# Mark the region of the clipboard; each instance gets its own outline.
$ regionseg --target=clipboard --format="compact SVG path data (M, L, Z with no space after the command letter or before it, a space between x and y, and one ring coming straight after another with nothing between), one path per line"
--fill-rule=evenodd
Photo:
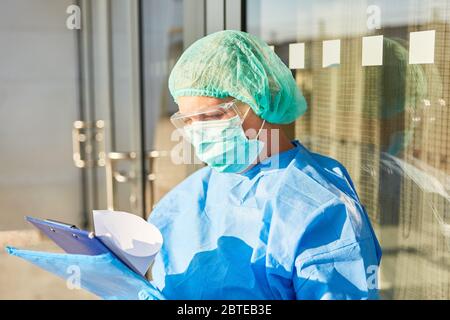
M56 253L25 250L6 246L6 253L21 258L67 281L72 281L73 277L77 277L80 287L104 299L131 299L162 300L166 299L160 290L131 264L116 254L107 244L102 241L101 236L78 228L74 225L50 219L43 220L28 216L24 219L34 225L66 252L64 253ZM105 214L129 214L117 212L105 212Z
M75 225L67 224L66 223L48 219L44 220L38 219L26 215L25 220L31 223L45 234L67 253L74 254L93 255L97 255L110 252L110 250L103 244L99 238L95 237L94 233L79 229Z

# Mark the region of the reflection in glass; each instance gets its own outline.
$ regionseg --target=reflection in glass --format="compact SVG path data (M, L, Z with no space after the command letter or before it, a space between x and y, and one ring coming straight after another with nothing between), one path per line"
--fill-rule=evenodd
M150 178L147 187L147 215L151 212L152 206L173 187L186 177L187 171L185 166L174 164L170 159L170 152L179 141L172 141L173 126L168 118L178 109L169 92L167 84L170 71L183 51L183 13L185 2L180 0L169 0L165 1L142 1L142 29L143 52L145 127L145 149L150 152L157 151L158 157L148 156L147 168Z
M305 68L293 70L297 82L307 99L309 107L307 113L296 122L296 136L312 150L335 158L345 165L353 178L362 201L370 216L383 249L383 255L380 278L381 296L386 299L450 299L450 116L448 105L450 97L450 54L449 33L450 1L425 2L411 1L378 1L371 3L364 1L271 1L249 0L247 4L247 31L257 35L275 47L275 52L289 66L289 43L305 43ZM435 30L434 63L410 64L410 32ZM362 49L363 37L383 36L382 64L374 63L370 66L363 66ZM340 39L340 66L323 69L323 41ZM371 28L369 5L377 5L380 13L380 29Z

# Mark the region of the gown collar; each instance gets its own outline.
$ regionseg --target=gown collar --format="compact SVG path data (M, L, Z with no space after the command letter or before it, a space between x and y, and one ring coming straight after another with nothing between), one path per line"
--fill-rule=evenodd
M234 173L219 173L222 175L226 175L231 179L235 180L235 184L231 189L230 196L234 199L230 199L236 205L247 205L251 207L258 205L255 203L249 203L255 200L254 193L256 192L255 185L261 177L276 170L276 171L287 168L297 156L300 151L301 153L301 145L299 141L295 140L291 141L294 146L295 147L272 156L271 156L257 164L246 172L240 174Z
M251 179L255 177L258 173L268 171L280 169L285 169L297 155L301 148L301 144L298 140L294 140L290 142L293 144L294 148L275 154L263 160L248 170L238 175Z

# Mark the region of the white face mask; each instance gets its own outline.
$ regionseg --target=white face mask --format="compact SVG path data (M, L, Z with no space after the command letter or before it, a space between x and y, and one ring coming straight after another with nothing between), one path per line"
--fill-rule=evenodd
M188 126L184 127L184 131L187 138L194 147L198 158L219 172L232 172L236 173L244 171L247 168L255 161L263 149L265 143L257 139L265 123L265 119L255 139L248 139L245 135L242 124L250 108L249 108L241 121L240 117L236 116L229 119L222 120L204 121L195 122Z

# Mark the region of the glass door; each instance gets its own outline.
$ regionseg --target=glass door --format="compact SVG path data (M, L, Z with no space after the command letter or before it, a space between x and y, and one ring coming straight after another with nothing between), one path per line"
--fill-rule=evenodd
M73 165L72 154L71 135L73 123L84 116L81 106L78 76L78 49L77 32L66 27L65 20L68 16L65 11L74 1L57 1L51 0L29 1L6 0L1 2L0 17L0 168L0 231L23 229L32 227L23 219L25 215L69 221L83 226L85 220L85 176Z
M92 229L92 209L124 210L146 218L154 205L161 197L197 167L174 163L169 155L181 138L174 138L169 116L177 109L167 89L167 80L171 69L185 47L205 34L205 2L195 0L70 0L4 0L0 6L0 118L2 122L0 129L0 243L49 251L56 248L24 221L24 215L53 219L75 224L80 227ZM0 256L0 263L6 270L0 280L6 290L0 290L0 296L7 298L55 298L93 297L86 293L67 290L65 283L44 272L39 272L2 252ZM19 288L18 280L37 285L13 292L8 288ZM17 278L7 276L15 271Z
M153 207L165 194L202 165L180 161L182 150L187 150L191 148L175 130L169 119L172 114L176 112L178 108L168 90L168 78L171 70L185 48L198 39L204 36L207 29L206 24L209 14L207 9L212 10L216 5L215 1L179 0L169 0L165 1L142 1L141 8L141 38L142 78L143 84L142 99L144 114L144 165L146 174L145 189L145 203L146 217L150 214Z
M170 71L185 47L204 35L204 3L190 0L150 1L115 0L107 1L80 1L81 10L84 14L84 27L80 34L82 63L83 105L86 111L84 120L74 125L86 126L87 140L79 143L89 165L81 166L88 179L89 210L101 208L131 212L147 218L157 201L198 166L181 164L173 161L172 153L183 140L174 136L174 129L169 120L170 115L176 111L177 107L168 91L167 82Z
M168 90L168 79L171 69L184 49L185 27L184 29L186 1L169 0L167 1L142 1L141 10L142 72L143 88L144 128L143 133L145 138L144 143L145 156L144 165L146 171L145 194L146 218L150 213L153 207L160 199L164 195L188 174L186 167L174 164L171 158L171 152L178 141L173 138L173 127L169 120L170 115L175 112L177 108Z
M167 82L170 71L178 58L187 46L205 34L206 27L206 3L191 0L149 1L99 0L95 1L80 1L83 28L79 34L81 68L82 104L85 117L74 123L74 159L80 156L82 161L75 164L86 174L87 186L86 190L88 212L100 207L131 212L146 218L161 197L199 166L179 163L173 160L173 153L182 141L181 137L176 137L169 117L178 109L168 91ZM209 10L215 9L211 3Z
M336 158L346 166L355 183L361 199L369 214L383 249L383 255L379 279L382 297L386 299L450 299L450 148L450 113L449 109L450 89L450 1L349 1L247 0L246 30L260 37L273 46L275 51L291 70L307 99L309 108L306 114L295 122L295 136L314 151Z
M92 209L106 209L127 211L144 216L144 182L142 140L142 120L139 24L139 1L108 1L100 0L98 1L79 1L82 18L82 27L78 34L80 61L80 81L83 117L73 123L73 138L74 164L86 175L87 219L90 223Z

